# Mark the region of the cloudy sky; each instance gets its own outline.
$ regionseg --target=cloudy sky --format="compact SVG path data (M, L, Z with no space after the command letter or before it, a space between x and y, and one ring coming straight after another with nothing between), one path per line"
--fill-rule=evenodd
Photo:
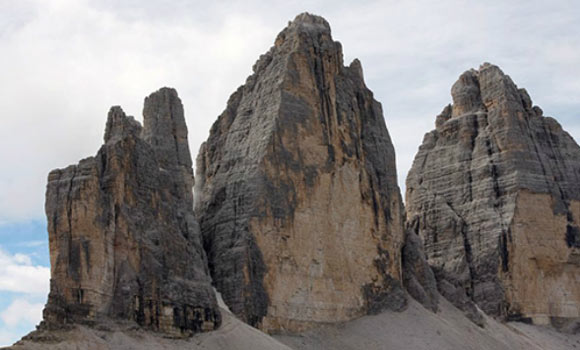
M46 177L51 169L66 166L95 153L101 143L107 111L111 105L121 105L127 113L141 120L142 98L162 86L176 87L184 103L193 155L208 135L210 126L223 109L229 96L249 75L254 61L271 46L276 35L298 13L306 11L321 15L331 23L334 39L342 42L346 63L357 57L362 61L367 84L384 107L386 121L396 148L399 179L401 187L423 134L433 128L435 117L450 100L449 89L460 73L487 61L499 65L519 86L527 89L535 103L541 106L546 114L556 117L577 141L580 137L580 7L577 1L385 1L283 1L247 1L49 0L0 0L0 280L0 345L11 343L33 328L40 319L48 288L48 249L43 208Z

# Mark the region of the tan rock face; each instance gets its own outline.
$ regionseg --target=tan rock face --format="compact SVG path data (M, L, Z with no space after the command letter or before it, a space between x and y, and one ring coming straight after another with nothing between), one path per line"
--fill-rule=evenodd
M316 322L340 322L360 316L366 312L366 297L361 287L384 278L375 265L381 256L377 250L381 246L385 251L401 246L400 237L395 238L384 223L386 218L381 217L376 227L372 204L365 201L362 196L359 181L360 170L351 164L340 167L332 174L321 174L314 188L297 188L297 205L292 222L282 228L272 219L252 219L250 226L264 255L264 261L269 267L264 279L264 284L269 296L270 303L268 313L262 322L261 328L272 329L301 330ZM400 253L394 250L391 255L384 255L387 273L400 279ZM387 236L381 239L380 232Z
M407 226L423 238L427 258L437 277L439 290L459 307L469 309L477 323L472 301L487 313L511 319L528 318L541 323L550 318L573 318L579 315L579 295L580 267L576 261L579 253L578 204L580 197L580 148L553 118L543 116L541 108L534 106L525 90L519 88L496 66L485 64L478 70L466 71L452 88L453 102L436 119L436 129L426 134L407 179Z
M48 180L46 206L49 235L51 267L51 290L44 314L43 326L49 329L56 328L68 323L96 323L105 318L132 320L143 326L174 335L184 335L216 328L220 325L220 317L207 268L206 258L201 245L198 225L194 218L192 193L193 177L187 141L187 135L181 103L174 90L165 88L147 97L144 112L145 128L131 117L127 117L119 107L113 107L110 111L105 134L105 143L97 154L65 169L51 171Z
M278 35L274 47L255 64L254 73L230 99L226 110L213 126L208 140L202 147L198 156L196 195L196 208L214 282L232 311L251 324L266 330L299 331L318 323L343 321L388 307L398 309L404 307L405 299L398 282L401 278L401 248L403 241L403 209L396 178L394 151L383 119L381 107L364 84L360 64L357 60L348 67L343 67L341 45L331 39L328 23L320 17L302 14Z
M570 318L580 318L580 249L569 249L566 240L561 238L570 223L577 226L580 215L580 202L575 200L570 202L571 223L564 214L553 214L554 201L551 196L544 194L535 194L525 190L518 194L515 213L511 227L512 241L508 243L509 263L507 271L500 274L505 287L507 301L512 311L531 318L534 323L548 324L551 317Z

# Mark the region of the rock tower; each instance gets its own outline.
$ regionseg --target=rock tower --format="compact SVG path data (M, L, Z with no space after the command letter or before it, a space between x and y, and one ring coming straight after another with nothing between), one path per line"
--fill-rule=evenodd
M578 318L580 314L580 149L554 118L544 116L542 110L533 104L527 92L519 88L496 66L485 63L479 69L464 72L452 88L453 104L446 107L436 120L436 129L426 134L407 179L406 201L408 226L422 237L429 264L433 267L441 293L456 302L465 304L460 295L474 302L486 313L510 319L526 319L538 323Z
M329 24L322 18L305 13L298 16L276 38L274 46L254 64L254 72L230 98L226 109L211 128L210 136L202 146L197 159L195 203L213 281L231 310L246 322L266 330L300 331L317 323L340 322L387 308L402 309L407 301L401 287L401 249L403 242L404 211L396 176L395 155L380 106L364 83L361 63L357 60L344 67L341 44L332 40Z
M201 244L199 227L194 217L192 190L194 179L182 104L174 89L164 88L146 98L143 114L144 128L131 117L126 116L120 107L111 107L108 117L103 145L96 156L81 160L79 164L52 171L49 175L46 198L51 264L51 288L48 302L45 309L43 326L49 329L76 323L94 324L107 319L132 320L145 327L175 335L185 335L217 328L220 323L220 317L207 268L207 261Z

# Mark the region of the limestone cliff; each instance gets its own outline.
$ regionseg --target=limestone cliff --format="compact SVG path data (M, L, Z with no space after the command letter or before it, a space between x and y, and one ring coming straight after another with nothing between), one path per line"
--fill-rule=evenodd
M457 303L466 305L459 296L463 294L487 313L511 319L528 319L538 323L546 323L552 320L576 318L580 316L580 229L580 148L553 118L543 116L542 110L534 105L525 90L519 88L496 66L485 64L478 70L466 71L452 87L453 104L446 107L436 121L436 129L426 134L407 179L407 218L409 227L423 238L428 261L435 271L441 292Z
M46 197L51 267L51 288L42 326L47 329L58 328L66 324L94 324L106 319L132 320L143 326L174 335L185 335L217 328L221 322L207 267L207 261L201 245L199 227L193 215L193 172L182 105L174 89L163 88L146 98L143 114L144 128L131 117L126 117L120 107L111 107L108 117L103 145L96 156L83 159L79 164L52 171L49 176Z
M401 289L401 249L403 242L403 207L397 183L394 152L380 106L364 83L360 62L356 60L344 67L341 44L332 40L329 24L322 18L302 13L279 34L273 47L255 63L254 72L230 98L226 109L211 128L210 136L200 149L196 170L195 206L214 283L233 312L247 322L266 330L298 331L318 323L343 321L387 308L403 309L407 300Z

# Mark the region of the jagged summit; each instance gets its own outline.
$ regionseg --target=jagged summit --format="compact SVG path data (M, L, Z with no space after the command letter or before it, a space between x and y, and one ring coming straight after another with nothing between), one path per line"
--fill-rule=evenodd
M543 111L537 106L532 106L531 98L525 89L519 89L509 76L505 74L498 66L486 62L481 65L478 70L474 69L470 69L460 75L459 79L453 84L451 91L453 102L451 115L445 112L441 114L451 118L478 112L486 112L495 103L511 104L511 107L516 109L533 110L532 115L543 116Z
M287 29L292 29L314 31L327 32L329 35L331 30L329 23L323 17L305 12L296 16L294 20L288 23Z
M158 153L158 158L163 160L162 165L166 167L170 167L180 165L188 168L192 168L192 160L187 139L188 130L185 121L183 106L175 89L164 87L149 95L145 100L143 111L143 131L142 136L144 140L153 145Z
M104 141L105 143L118 141L123 138L128 136L137 137L141 134L142 128L141 124L132 117L130 116L126 116L124 112L120 106L112 106L109 111L104 136Z

